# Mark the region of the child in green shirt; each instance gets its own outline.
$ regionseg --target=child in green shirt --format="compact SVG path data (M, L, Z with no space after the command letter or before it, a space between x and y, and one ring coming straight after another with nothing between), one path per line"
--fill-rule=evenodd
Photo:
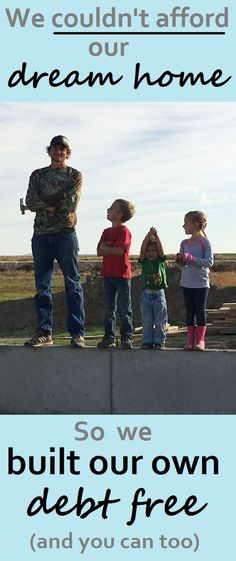
M164 289L167 285L165 263L166 258L162 244L155 228L151 227L144 239L141 246L139 262L141 263L142 271L142 289L140 305L143 330L143 340L142 349L148 349L163 350L165 347L166 332L167 314L167 307Z

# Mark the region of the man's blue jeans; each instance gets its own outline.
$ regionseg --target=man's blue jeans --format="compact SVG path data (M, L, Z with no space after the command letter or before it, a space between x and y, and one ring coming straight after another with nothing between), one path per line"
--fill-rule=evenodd
M126 278L106 277L104 279L104 302L105 312L104 317L105 337L113 341L115 340L116 318L116 310L118 310L120 321L120 332L122 341L128 340L132 341L133 337L132 311L131 302L131 280Z
M53 234L34 234L32 240L32 251L34 260L35 280L36 288L35 303L37 315L37 330L42 330L51 334L52 330L53 318L52 314L53 308L51 286L53 271L53 265L54 259L56 259L64 276L65 290L68 314L67 321L67 327L71 336L84 335L84 330L85 316L84 307L83 292L81 284L78 263L78 241L75 231L66 233L60 232Z
M141 300L140 304L142 321L143 331L143 342L150 344L160 344L165 342L165 329L167 321L167 308L165 294L163 289L155 291L147 291L144 289L141 294Z

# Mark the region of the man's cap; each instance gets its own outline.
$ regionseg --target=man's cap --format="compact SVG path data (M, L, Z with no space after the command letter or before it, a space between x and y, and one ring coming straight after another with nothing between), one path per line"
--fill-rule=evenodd
M61 144L66 147L65 148L69 149L69 141L66 137L62 135L58 135L58 136L53 137L50 143L50 147L57 144Z

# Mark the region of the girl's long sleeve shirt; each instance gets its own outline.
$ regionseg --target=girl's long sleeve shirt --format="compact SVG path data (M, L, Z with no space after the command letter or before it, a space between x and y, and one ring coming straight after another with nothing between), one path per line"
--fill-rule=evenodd
M202 288L210 286L209 281L209 270L213 264L213 255L211 245L208 239L206 238L199 237L196 241L192 242L188 239L182 240L180 247L180 255L189 254L193 256L194 260L186 263L183 266L181 276L181 281L180 283L182 287L191 288Z

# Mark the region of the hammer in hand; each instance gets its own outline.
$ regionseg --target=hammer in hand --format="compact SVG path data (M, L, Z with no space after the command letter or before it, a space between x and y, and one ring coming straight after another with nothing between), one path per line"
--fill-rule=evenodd
M25 210L28 210L28 208L24 203L23 198L20 198L20 210L23 216L25 214Z

